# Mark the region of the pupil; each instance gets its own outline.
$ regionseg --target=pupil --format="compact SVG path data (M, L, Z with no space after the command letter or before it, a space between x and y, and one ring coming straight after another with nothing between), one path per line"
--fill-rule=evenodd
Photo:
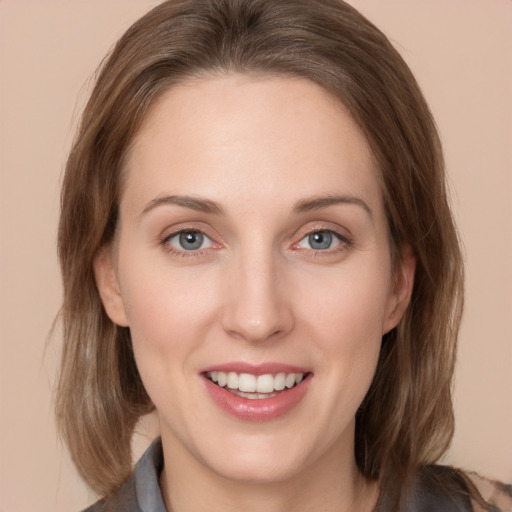
M196 250L200 248L203 242L203 235L198 232L185 232L181 233L179 238L180 244L185 250Z
M323 250L327 249L331 246L332 240L332 234L325 232L317 232L309 235L309 242L311 248L319 250Z

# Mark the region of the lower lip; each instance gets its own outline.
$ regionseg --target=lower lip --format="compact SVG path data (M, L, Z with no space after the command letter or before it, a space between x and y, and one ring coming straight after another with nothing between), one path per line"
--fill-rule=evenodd
M277 418L287 413L297 405L303 397L307 391L313 375L308 374L304 380L300 383L292 388L278 392L274 397L261 399L249 399L238 396L217 385L203 376L208 393L213 400L222 410L235 417L247 421L264 421Z

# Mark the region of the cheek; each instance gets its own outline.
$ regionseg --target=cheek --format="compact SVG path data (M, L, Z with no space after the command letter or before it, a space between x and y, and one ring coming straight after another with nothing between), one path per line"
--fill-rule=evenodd
M197 300L197 295L186 284L162 275L157 278L148 271L143 278L130 283L125 292L125 301L135 359L144 387L158 410L162 413L185 407L182 399L187 396L185 388L186 378L192 371L187 363L198 347L203 336L203 331L197 320L198 312L206 307Z
M301 305L302 314L300 316L307 332L309 341L315 346L317 355L317 369L329 376L330 392L335 396L342 389L345 397L355 408L359 406L373 378L379 356L382 336L382 329L386 316L390 280L385 265L366 266L364 272L341 272L327 280L315 279L317 285L321 282L324 286L310 286L304 288L296 291L296 296L308 297Z
M206 330L216 316L215 284L216 278L213 272L199 272L194 267L184 268L177 271L169 266L163 265L160 257L152 258L132 254L131 259L120 263L120 270L123 300L129 325L136 358L139 365L148 364L169 367L178 363L186 353L192 352L200 345Z
M345 346L350 347L353 343L359 346L362 339L381 338L382 327L386 319L391 283L391 274L384 263L376 262L372 265L363 265L359 268L342 269L325 275L312 275L306 280L300 280L294 293L295 297L302 297L300 307L302 311L301 317L314 323L316 332L324 332L327 338L337 347Z

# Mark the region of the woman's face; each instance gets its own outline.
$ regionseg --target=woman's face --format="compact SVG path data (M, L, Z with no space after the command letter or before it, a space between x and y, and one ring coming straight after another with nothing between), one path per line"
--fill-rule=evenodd
M129 326L140 376L159 413L167 470L186 471L193 467L233 479L257 481L283 480L303 470L353 462L354 418L375 373L382 335L396 325L407 303L413 264L394 280L386 220L374 162L365 138L344 107L316 85L306 80L279 78L259 79L236 75L204 79L173 87L152 107L129 152L120 206L120 222L112 251L101 253L95 264L96 278L108 313L117 324Z

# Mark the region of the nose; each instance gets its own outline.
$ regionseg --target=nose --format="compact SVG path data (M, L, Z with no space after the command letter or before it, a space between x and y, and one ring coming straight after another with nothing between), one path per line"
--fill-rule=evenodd
M227 271L228 275L225 282L228 296L222 316L223 328L231 336L251 342L261 342L272 339L277 339L289 333L295 327L290 294L286 287L285 276L279 272L278 266L271 250L263 251L251 251L250 257L240 256L237 262Z

